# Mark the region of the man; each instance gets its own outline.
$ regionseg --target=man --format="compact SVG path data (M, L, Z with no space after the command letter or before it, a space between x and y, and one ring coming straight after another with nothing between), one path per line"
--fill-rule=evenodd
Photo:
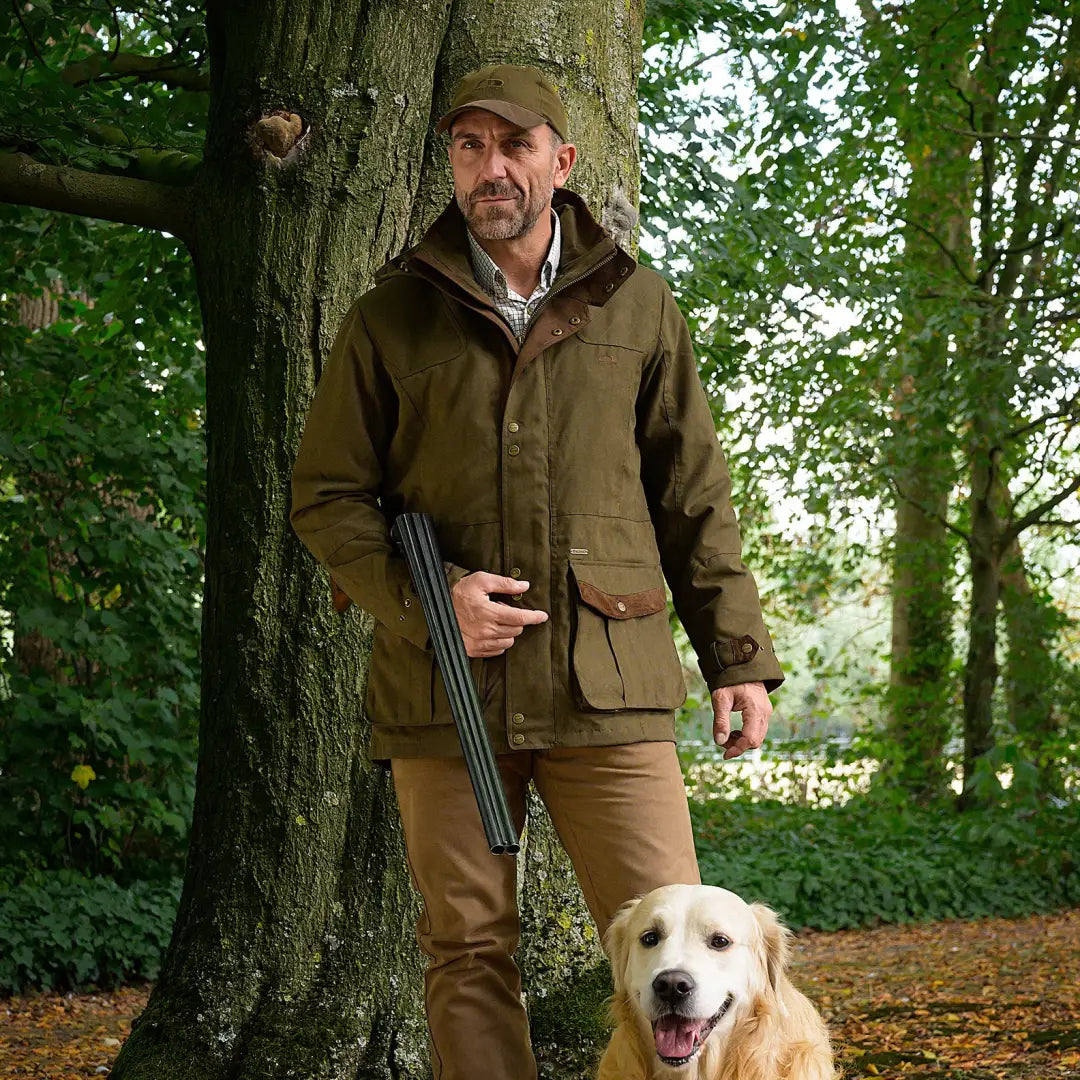
M663 280L619 249L565 184L575 159L563 104L537 69L501 65L466 75L437 131L449 131L455 198L417 246L386 266L345 318L312 405L293 477L292 524L342 589L378 620L366 696L373 758L391 762L413 880L425 900L417 936L427 957L426 1002L435 1079L528 1080L536 1074L513 953L518 939L514 860L489 854L424 621L403 563L388 540L388 521L403 509L428 512L435 521L454 603L512 812L521 829L530 778L544 799L601 933L621 902L661 884L699 882L685 793L675 752L673 712L685 698L685 683L666 617L665 578L713 696L715 737L730 758L762 743L771 709L767 693L783 680L762 620L754 581L743 565L727 473L684 323ZM742 711L743 731L730 732L730 711Z

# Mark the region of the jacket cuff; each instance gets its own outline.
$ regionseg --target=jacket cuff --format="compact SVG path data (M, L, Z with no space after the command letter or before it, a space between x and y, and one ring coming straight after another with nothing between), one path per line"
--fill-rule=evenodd
M457 582L472 572L445 560L443 564L446 575L448 588L452 591Z
M706 656L699 659L699 666L710 692L722 687L754 682L762 682L770 693L783 683L784 675L768 640L762 644L751 635L747 634L737 638L722 638L712 642Z
M397 620L386 624L389 630L425 650L431 648L430 634L420 603L413 590L411 581L407 575L396 591ZM334 576L333 569L328 567L334 608L339 613L346 611L353 602ZM455 583L472 572L445 561L443 565L449 590Z

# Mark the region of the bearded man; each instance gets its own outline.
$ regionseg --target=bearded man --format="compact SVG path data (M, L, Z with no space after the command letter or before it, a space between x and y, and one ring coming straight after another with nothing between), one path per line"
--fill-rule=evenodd
M529 1080L537 1075L514 955L519 933L514 860L490 855L424 620L406 568L389 540L389 524L404 508L432 515L488 731L517 828L525 822L527 784L534 783L568 852L600 933L625 900L664 884L700 882L675 740L674 711L686 698L683 672L668 625L665 578L712 694L715 738L730 758L762 743L771 709L767 693L782 681L750 573L743 564L727 472L684 322L664 281L618 246L565 184L575 160L564 108L553 85L535 68L498 65L467 74L436 130L448 132L455 197L418 245L384 267L345 317L311 407L293 477L292 524L347 595L377 620L366 694L371 757L391 765L412 876L424 902L417 938L429 958L425 996L435 1080ZM730 731L731 711L742 711L742 731Z

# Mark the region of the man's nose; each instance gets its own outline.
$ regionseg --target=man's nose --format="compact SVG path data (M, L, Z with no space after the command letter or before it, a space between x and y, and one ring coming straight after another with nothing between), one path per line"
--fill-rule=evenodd
M478 179L482 181L486 181L505 178L507 174L506 169L506 158L498 147L491 147L486 150L483 158Z
M695 990L695 982L691 975L684 971L674 969L661 972L654 979L652 985L654 991L658 998L666 1003L674 1005L683 1001Z

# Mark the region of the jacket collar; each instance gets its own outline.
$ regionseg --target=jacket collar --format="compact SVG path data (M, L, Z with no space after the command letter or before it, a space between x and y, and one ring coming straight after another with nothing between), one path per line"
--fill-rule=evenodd
M575 281L569 288L576 298L595 305L603 304L635 265L633 258L621 249L592 215L583 199L573 192L563 188L555 191L551 205L559 216L562 236L562 257L558 275L553 284L554 289L560 289L560 283ZM410 267L431 278L431 270L444 280L438 284L449 284L489 306L491 301L475 280L470 260L465 221L455 200L451 199L450 203L415 247L387 266L386 270Z

